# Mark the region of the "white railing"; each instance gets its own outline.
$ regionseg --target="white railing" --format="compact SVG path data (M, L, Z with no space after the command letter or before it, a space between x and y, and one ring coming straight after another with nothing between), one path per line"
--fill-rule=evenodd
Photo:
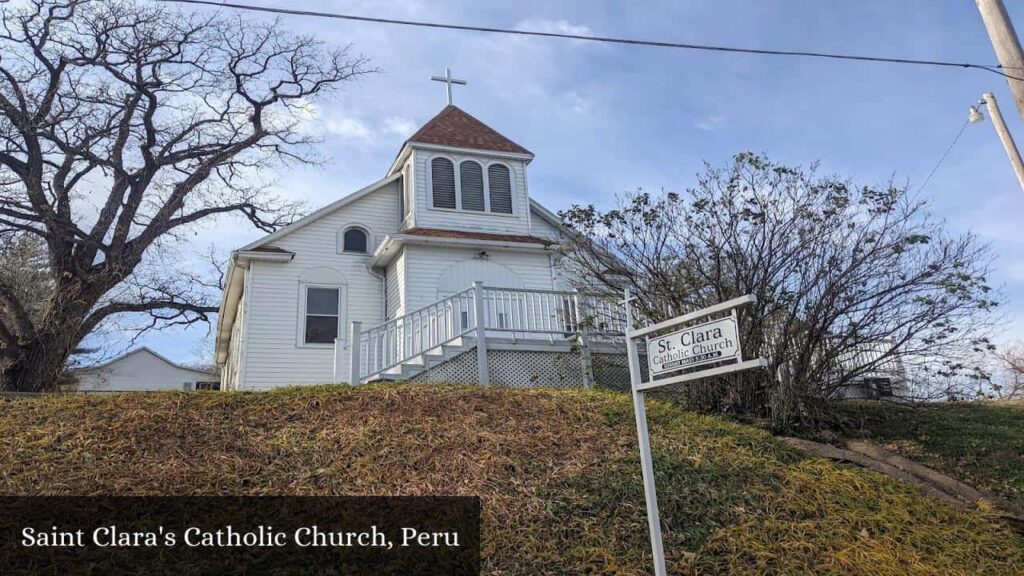
M513 334L542 334L568 337L585 332L595 336L616 336L624 333L625 320L620 305L606 302L574 291L492 288L484 288L484 317L486 330Z
M473 298L473 289L469 288L446 298L364 331L359 334L359 374L361 378L384 371L427 351L449 342L474 330L476 326Z
M513 333L548 334L568 335L579 331L580 319L579 300L576 293L559 291L494 288L484 288L484 325L487 330Z
M562 340L581 334L597 339L616 339L624 333L624 317L620 305L585 296L573 291L493 288L480 286L472 287L374 327L364 330L354 323L351 339L355 349L350 352L350 372L360 381L401 364L463 336L474 335L480 338L479 327L487 334L517 338L545 336L550 340ZM483 323L477 324L477 310L481 311ZM482 302L479 306L476 300L478 293Z

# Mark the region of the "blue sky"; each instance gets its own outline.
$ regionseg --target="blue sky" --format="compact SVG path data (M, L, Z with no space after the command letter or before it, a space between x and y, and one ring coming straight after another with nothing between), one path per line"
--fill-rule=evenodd
M1024 127L1003 77L981 71L699 52L549 39L513 37L289 16L284 26L368 56L381 72L348 85L339 97L318 105L316 126L323 136L324 166L290 172L279 182L281 192L319 207L381 178L404 139L445 105L444 86L427 79L449 67L470 85L456 88L455 103L535 153L529 176L530 195L555 210L586 201L607 207L616 193L635 188L681 190L692 184L704 161L720 166L739 150L766 152L775 160L802 165L819 160L823 169L868 184L883 184L893 177L918 189L966 119L967 109L984 91L996 94L1010 128L1024 145ZM555 1L297 0L266 2L251 3L392 18L775 49L824 51L991 64L997 62L973 1L810 0L746 1ZM922 194L934 202L933 211L955 231L973 231L992 243L998 258L993 281L1006 295L1004 340L1024 339L1024 198L989 120L969 127ZM187 362L202 354L205 327L148 335L143 342L175 359ZM226 252L260 236L234 220L200 229L196 245L215 244ZM1024 3L1010 3L1011 18L1024 30Z

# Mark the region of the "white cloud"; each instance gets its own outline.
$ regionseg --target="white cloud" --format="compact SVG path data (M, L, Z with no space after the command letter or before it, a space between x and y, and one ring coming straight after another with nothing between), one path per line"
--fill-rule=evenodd
M705 131L713 131L726 120L726 116L722 115L708 115L698 120L695 125L696 128Z
M417 126L414 122L406 118L397 116L393 116L384 119L382 123L382 129L385 134L394 134L403 137L407 137L413 134Z
M586 25L569 23L571 22L564 20L530 19L522 21L515 26L515 30L552 33L591 36L596 35L594 31Z
M583 116L588 115L592 107L591 100L576 91L572 91L562 94L563 105L576 114Z
M326 132L330 134L339 136L343 138L360 139L366 139L370 137L371 132L362 120L354 117L346 117L338 119L327 119L323 125Z

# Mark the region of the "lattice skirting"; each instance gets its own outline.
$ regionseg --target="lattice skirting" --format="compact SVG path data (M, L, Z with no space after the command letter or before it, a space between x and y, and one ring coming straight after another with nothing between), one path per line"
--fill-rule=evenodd
M542 387L583 388L586 381L579 352L562 352L503 350L493 349L488 351L491 384L516 388ZM477 384L477 350L472 349L413 377L413 382L442 382L460 384ZM629 390L629 372L625 353L619 354L601 353L592 355L592 361L596 386L620 390Z
M456 356L409 379L414 382L440 382L456 384L477 384L477 354L475 348Z

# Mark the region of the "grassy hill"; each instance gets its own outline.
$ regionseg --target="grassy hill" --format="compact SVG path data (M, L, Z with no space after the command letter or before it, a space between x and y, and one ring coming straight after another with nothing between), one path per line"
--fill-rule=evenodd
M477 494L483 499L484 569L488 574L647 574L650 569L644 507L630 397L614 393L535 390L526 391L432 386L375 386L356 389L323 387L259 394L223 393L68 396L0 402L0 494L256 494ZM1024 539L977 511L960 512L883 476L795 455L757 429L683 411L666 403L652 402L649 407L667 550L675 574L697 567L702 573L951 574L1014 574L1024 565Z
M1024 402L1018 401L945 403L913 407L898 404L851 402L841 407L848 424L847 435L871 438L881 442L905 456L965 481L1024 508Z

